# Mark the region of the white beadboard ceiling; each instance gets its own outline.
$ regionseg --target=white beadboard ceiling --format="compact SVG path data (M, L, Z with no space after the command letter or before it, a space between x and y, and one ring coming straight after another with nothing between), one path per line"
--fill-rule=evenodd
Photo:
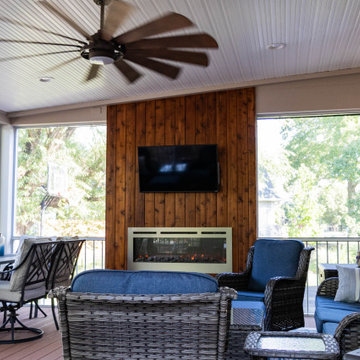
M170 11L181 13L193 21L197 27L173 32L168 35L207 32L217 40L220 49L206 49L210 59L210 65L206 68L181 63L182 71L177 80L170 80L161 75L134 65L144 76L133 84L128 84L114 66L104 66L100 77L85 84L84 80L90 65L82 58L56 70L51 68L78 55L64 54L8 60L1 59L63 50L53 46L0 43L0 61L1 83L0 110L9 113L51 107L98 102L107 102L140 98L149 98L165 94L179 94L194 91L238 86L287 77L298 76L350 69L355 72L360 68L360 0L127 0L137 7L118 29L116 35L131 29ZM38 41L63 42L61 38L8 22L12 20L81 39L78 33L63 21L38 5L38 0L0 0L0 38ZM99 29L99 7L91 0L48 0L92 35ZM268 44L286 42L286 47L280 50L268 50ZM53 82L45 83L39 81L40 76L50 76L54 78Z

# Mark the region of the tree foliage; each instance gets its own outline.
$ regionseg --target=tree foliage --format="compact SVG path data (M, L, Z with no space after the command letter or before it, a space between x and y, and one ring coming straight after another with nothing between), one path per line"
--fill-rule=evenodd
M54 127L18 130L16 217L16 235L75 235L104 236L105 204L105 183L106 131L105 126L87 127ZM49 172L52 168L62 170L52 174L55 179L55 183L62 184L60 193L49 193Z
M285 204L284 209L289 220L290 234L296 235L311 234L316 235L320 233L321 225L325 225L332 229L336 229L350 236L360 236L360 194L357 188L360 178L360 120L358 116L333 116L331 117L297 118L287 120L282 130L283 138L286 142L285 150L289 164L293 171L286 185L287 190L294 195L291 202Z

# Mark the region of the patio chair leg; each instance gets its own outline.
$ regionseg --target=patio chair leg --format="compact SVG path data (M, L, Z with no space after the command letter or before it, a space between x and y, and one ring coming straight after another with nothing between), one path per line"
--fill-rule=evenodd
M34 313L33 317L36 318L38 317L38 311L39 311L45 316L43 317L47 317L47 315L40 307L37 300L34 300L34 301L30 303L30 307L29 318L30 319L32 318L33 310L34 312ZM33 305L34 302L34 307Z
M11 340L0 340L0 344L5 344L20 343L35 340L42 337L44 332L40 329L28 327L21 322L17 317L16 310L14 307L8 307L9 314L7 320L2 324L0 328L0 332L11 332ZM35 334L28 337L17 339L15 339L15 334L19 331L25 331L30 332ZM5 326L10 322L10 328ZM17 322L20 326L18 327L14 326Z
M59 330L59 327L58 322L56 317L55 306L55 302L54 298L51 298L51 304L53 317L55 325L57 330Z
M33 302L30 302L30 308L29 315L29 319L32 319L33 306Z
M38 304L38 301L36 300L34 301L35 305L35 314L36 316L34 317L37 317L38 313L39 310L44 316L45 317L47 317L47 315L41 308Z

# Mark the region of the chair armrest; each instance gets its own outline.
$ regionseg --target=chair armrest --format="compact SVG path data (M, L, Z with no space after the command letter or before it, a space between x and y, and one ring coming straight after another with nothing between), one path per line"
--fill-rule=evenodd
M304 280L290 277L275 277L270 279L266 286L264 294L265 314L266 312L264 328L267 331L286 331L304 326L303 301L305 286Z
M325 280L319 285L316 296L321 296L332 297L334 298L336 294L338 287L339 281L338 277L333 277Z
M279 277L274 277L269 280L265 288L264 295L264 302L270 301L274 301L274 298L278 299L283 298L285 299L289 296L293 297L295 295L294 291L298 292L303 295L305 285L304 281L296 278L290 277L285 277L281 276Z
M341 357L346 353L355 349L360 348L360 338L358 334L360 333L360 312L355 312L350 314L349 314L343 318L337 327L335 331L334 337L338 342L340 347Z
M243 290L247 290L249 280L250 276L250 272L248 271L244 271L246 272L238 273L222 273L217 275L216 277L218 281L219 287L228 287L234 289L238 291Z
M0 280L5 281L9 281L11 277L11 274L13 270L13 262L6 264L2 271L0 273Z
M221 273L216 276L218 281L219 287L229 287L239 291L248 289L248 284L250 277L252 269L252 265L254 254L254 245L249 250L246 264L246 268L243 272L239 273Z

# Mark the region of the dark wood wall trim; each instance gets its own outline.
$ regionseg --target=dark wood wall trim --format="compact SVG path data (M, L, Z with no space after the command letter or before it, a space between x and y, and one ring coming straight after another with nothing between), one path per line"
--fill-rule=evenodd
M113 269L126 269L127 227L155 226L178 227L228 226L233 228L233 271L240 271L245 265L247 250L256 240L256 166L255 143L255 88L249 88L134 103L113 105L108 107L106 225L106 267ZM218 144L221 173L221 184L219 193L140 193L138 180L137 145L209 144Z

